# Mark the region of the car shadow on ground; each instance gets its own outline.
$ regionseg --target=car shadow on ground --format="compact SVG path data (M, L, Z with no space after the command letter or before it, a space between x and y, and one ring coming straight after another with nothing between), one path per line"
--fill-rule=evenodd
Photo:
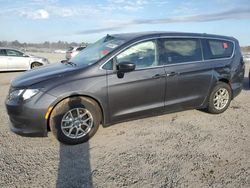
M60 144L60 159L58 173L56 188L80 187L89 188L93 187L90 160L89 148L89 144L87 141L87 143L71 146L73 145L68 145Z
M93 187L90 161L89 146L89 142L85 142L85 143L77 145L65 145L61 143L60 142L59 167L58 172L57 183L56 187L59 188L63 188L80 187L89 188ZM76 107L72 104L80 104L82 99L78 98L75 97L70 99L68 103L68 110L72 109ZM56 120L57 116L56 117L55 115L54 120Z
M0 73L6 73L4 74L9 73L19 73L20 72L21 73L26 71L24 70L10 70L8 71L0 71Z
M244 77L243 84L243 90L250 90L250 86L249 79L248 77Z

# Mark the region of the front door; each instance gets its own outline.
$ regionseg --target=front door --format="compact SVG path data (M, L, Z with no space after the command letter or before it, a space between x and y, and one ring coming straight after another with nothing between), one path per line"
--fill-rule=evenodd
M124 62L130 62L136 64L136 69L131 72L125 73L123 77L119 78L116 71L108 75L107 79L108 83L108 89L110 118L112 122L119 121L125 118L135 118L141 115L150 114L154 113L158 110L163 110L164 106L165 88L165 72L164 67L158 67L158 58L157 41L153 40L138 43L126 49L114 58L114 62L117 64Z
M29 57L26 57L22 56L25 55L21 52L15 50L9 49L7 49L6 52L7 52L8 62L8 69L11 70L27 70L29 67Z

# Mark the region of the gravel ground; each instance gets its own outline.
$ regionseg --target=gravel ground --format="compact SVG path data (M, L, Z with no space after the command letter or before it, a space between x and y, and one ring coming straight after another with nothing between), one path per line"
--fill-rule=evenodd
M8 130L8 117L5 110L4 101L7 94L10 81L21 72L15 73L0 73L0 84L1 88L0 99L0 187L123 187L197 187L250 187L250 118L249 114L250 110L250 93L246 77L244 91L232 102L230 107L225 113L218 115L213 115L197 110L192 110L148 118L122 123L106 128L100 128L95 136L87 143L75 146L68 146L58 143L51 134L44 138L30 138L18 136Z

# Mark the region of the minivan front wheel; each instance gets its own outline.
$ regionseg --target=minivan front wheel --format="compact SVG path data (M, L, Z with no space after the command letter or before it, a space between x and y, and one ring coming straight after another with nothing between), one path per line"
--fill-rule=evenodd
M230 104L232 96L232 92L230 86L227 84L223 82L218 82L211 93L209 98L208 109L209 112L214 114L218 114L223 112L227 109Z
M75 109L71 109L67 112L66 112L61 121L61 128L64 135L70 138L77 139L83 137L89 133L93 126L93 117L91 113L85 108L73 108Z
M101 111L98 104L93 100L88 98L82 97L73 97L64 100L57 105L53 110L50 116L50 127L55 137L61 142L67 144L79 144L87 141L95 134L99 127L101 120Z

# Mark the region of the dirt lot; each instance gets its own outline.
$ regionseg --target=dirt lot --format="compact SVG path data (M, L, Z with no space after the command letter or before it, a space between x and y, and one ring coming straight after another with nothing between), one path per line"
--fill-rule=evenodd
M250 93L246 77L243 91L231 104L230 108L224 113L220 115L213 115L197 110L193 110L137 120L119 124L106 128L100 128L96 135L87 143L75 146L68 146L57 143L51 134L45 138L28 138L15 135L9 131L8 122L8 117L5 111L4 100L7 94L10 81L20 73L0 73L0 84L1 88L0 97L0 187L118 187L192 187L233 187L250 187Z

